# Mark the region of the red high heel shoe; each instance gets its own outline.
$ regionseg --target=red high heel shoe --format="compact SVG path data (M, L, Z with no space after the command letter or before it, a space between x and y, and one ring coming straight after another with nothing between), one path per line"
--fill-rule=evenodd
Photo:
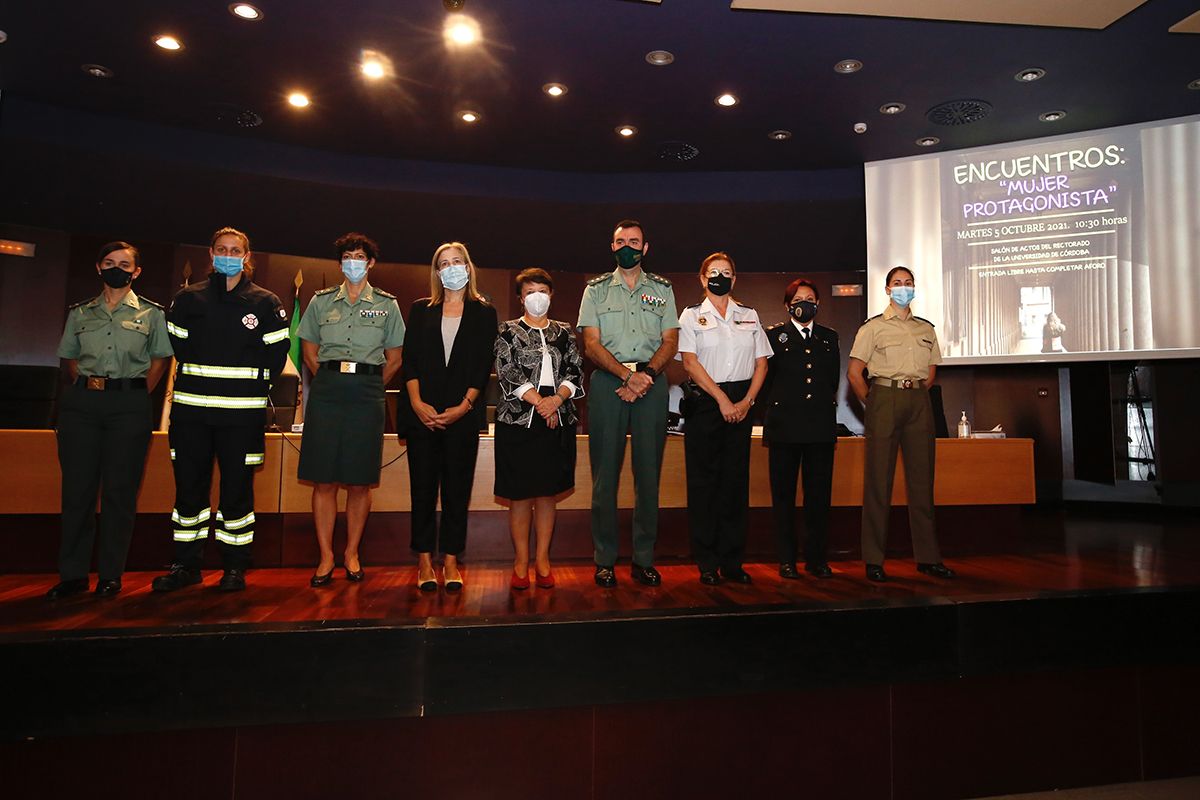
M556 586L552 570L545 575L537 574L536 577L536 585L538 588L547 589L553 588Z
M525 577L519 577L514 569L510 579L510 587L515 590L527 590L530 586L530 580L527 572Z

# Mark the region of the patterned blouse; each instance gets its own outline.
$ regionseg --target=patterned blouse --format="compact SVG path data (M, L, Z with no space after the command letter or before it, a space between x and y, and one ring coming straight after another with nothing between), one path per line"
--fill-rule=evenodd
M579 420L572 400L585 394L582 388L582 361L573 329L566 323L550 319L545 329L532 328L521 318L501 323L495 345L496 369L501 396L497 403L495 415L496 422L529 427L535 409L520 398L531 388L538 390L545 353L549 354L554 390L566 385L571 391L571 399L567 399L559 410L560 425L574 425Z

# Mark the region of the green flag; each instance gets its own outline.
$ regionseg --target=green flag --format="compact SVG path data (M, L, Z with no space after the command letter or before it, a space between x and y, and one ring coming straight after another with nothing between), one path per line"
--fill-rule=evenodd
M294 306L289 328L290 346L290 358L298 373L301 373L302 359L300 339L297 334L301 316L301 310L299 296L303 280L302 271L298 270L294 280Z

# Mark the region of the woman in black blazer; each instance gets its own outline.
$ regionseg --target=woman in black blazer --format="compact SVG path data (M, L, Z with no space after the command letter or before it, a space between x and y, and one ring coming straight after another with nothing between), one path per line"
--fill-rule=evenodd
M437 580L431 557L435 547L443 556L443 572L446 591L460 591L463 583L457 560L465 548L468 506L473 483L480 431L485 422L484 407L480 399L490 375L498 323L496 309L478 292L475 269L465 245L453 241L439 246L433 257L430 281L431 295L413 303L408 319L402 377L406 386L408 403L400 405L398 429L407 437L412 509L412 548L418 555L418 587L427 591L437 590ZM440 540L435 516L439 490L442 504Z

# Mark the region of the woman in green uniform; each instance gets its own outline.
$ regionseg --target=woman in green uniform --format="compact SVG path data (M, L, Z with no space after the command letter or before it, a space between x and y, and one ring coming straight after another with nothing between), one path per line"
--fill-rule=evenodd
M334 568L333 535L337 511L337 486L346 486L347 543L343 562L347 579L360 582L364 574L358 551L371 503L371 487L380 480L385 414L384 386L400 370L405 327L395 296L372 286L366 277L378 258L378 245L360 233L348 233L335 243L345 282L317 292L309 304L298 328L305 364L313 375L306 406L305 426L298 471L299 479L314 483L312 506L321 559L309 584L315 588L331 583Z
M62 477L62 526L59 564L60 582L47 592L51 600L87 592L95 531L95 510L98 491L101 501L97 596L110 597L119 593L135 517L136 501L152 431L152 406L149 394L163 375L172 352L162 307L134 294L130 285L141 273L139 251L130 244L118 240L101 247L95 267L105 286L100 295L71 307L58 352L72 381L60 403L57 437Z

